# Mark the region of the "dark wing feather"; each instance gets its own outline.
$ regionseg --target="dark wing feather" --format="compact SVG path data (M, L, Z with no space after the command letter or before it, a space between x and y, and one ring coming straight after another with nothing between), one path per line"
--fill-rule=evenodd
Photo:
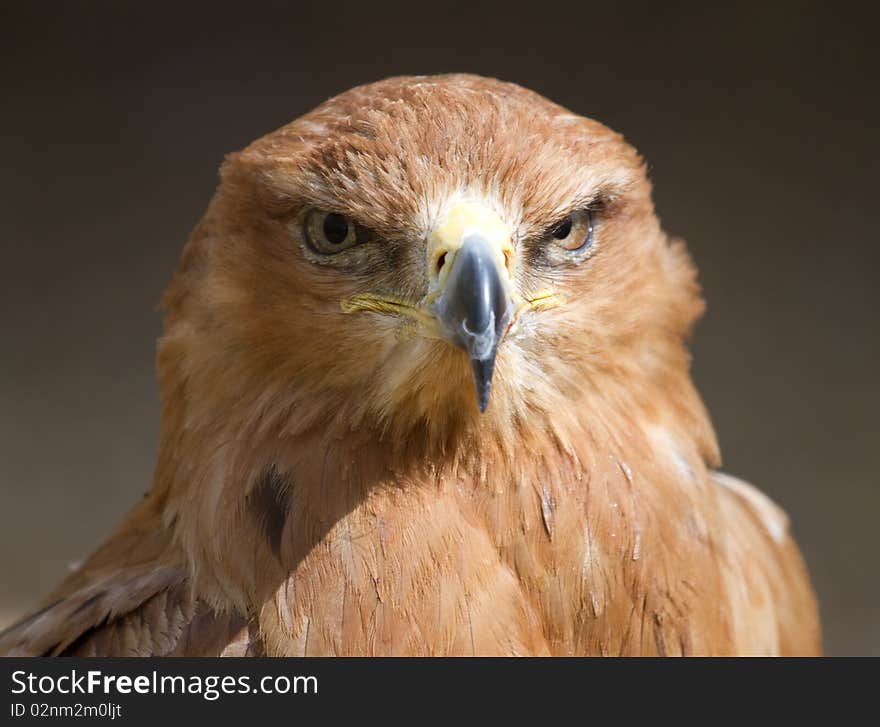
M76 656L245 655L259 652L259 642L243 617L234 613L219 613L193 595L187 571L156 509L145 501L133 511L116 533L50 596L46 606L0 633L0 655L15 656L72 655Z

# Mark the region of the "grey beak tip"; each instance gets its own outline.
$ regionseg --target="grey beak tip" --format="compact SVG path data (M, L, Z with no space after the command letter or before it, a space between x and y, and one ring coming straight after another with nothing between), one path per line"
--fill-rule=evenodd
M490 397L493 374L494 369L495 357L493 356L484 360L472 359L473 376L476 390L477 401L478 407L481 413L485 413L488 407Z
M488 407L489 401L490 387L488 387L483 391L478 393L478 407L481 414L485 412Z

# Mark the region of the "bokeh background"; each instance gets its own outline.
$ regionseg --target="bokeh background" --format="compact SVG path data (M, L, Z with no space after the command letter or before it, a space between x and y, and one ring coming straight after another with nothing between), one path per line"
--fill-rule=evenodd
M150 485L157 442L159 405L154 375L155 344L161 322L155 306L187 235L207 205L224 152L235 150L350 86L395 74L470 71L518 82L624 133L650 161L659 213L667 229L686 238L699 265L709 307L694 339L694 374L718 429L727 469L758 484L789 511L820 596L828 653L880 654L878 431L878 114L880 107L875 25L863 10L840 3L761 3L722 10L702 5L580 3L576 4L376 3L148 3L70 2L4 3L0 15L0 76L5 96L0 127L0 626L36 604L74 562L90 552Z

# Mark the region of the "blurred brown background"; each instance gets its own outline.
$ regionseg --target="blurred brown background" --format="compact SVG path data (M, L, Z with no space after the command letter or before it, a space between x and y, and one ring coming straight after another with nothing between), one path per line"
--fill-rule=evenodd
M878 156L878 78L873 23L855 6L781 2L722 10L661 4L612 9L603 4L474 7L472 2L437 4L241 3L238 7L84 2L5 4L0 16L4 108L0 118L0 324L0 623L33 606L63 575L69 563L87 554L150 485L160 413L152 358L161 320L154 309L183 243L212 194L221 157L352 85L394 74L466 70L516 81L623 132L650 161L659 212L667 229L686 238L701 270L710 311L696 332L694 373L720 434L726 469L759 484L788 510L820 594L827 650L833 654L880 654L878 431Z

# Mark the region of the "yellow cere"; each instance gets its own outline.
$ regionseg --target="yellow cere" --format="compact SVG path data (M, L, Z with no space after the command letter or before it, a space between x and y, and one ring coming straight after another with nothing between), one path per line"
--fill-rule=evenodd
M443 255L454 254L469 235L478 234L487 240L498 252L500 269L509 269L513 253L513 249L510 230L497 213L486 204L471 200L458 200L451 205L444 219L429 235L427 248L429 269L432 273L438 269L438 260Z

